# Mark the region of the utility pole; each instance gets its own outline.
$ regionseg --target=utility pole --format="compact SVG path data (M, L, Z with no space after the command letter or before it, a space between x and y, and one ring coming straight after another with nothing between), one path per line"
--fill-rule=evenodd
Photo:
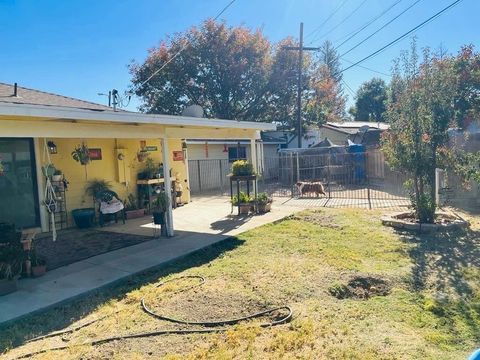
M297 128L298 144L298 148L302 148L302 103L301 99L302 93L302 88L303 66L303 51L318 51L321 49L318 47L303 47L303 22L301 22L300 25L299 47L284 46L283 49L288 50L298 51L299 56L298 61L298 70L297 93Z

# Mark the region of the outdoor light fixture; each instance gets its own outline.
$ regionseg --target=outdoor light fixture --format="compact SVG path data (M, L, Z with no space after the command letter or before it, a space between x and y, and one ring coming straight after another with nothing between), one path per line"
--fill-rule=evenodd
M52 141L48 141L47 143L48 149L50 154L57 154L57 148L56 144Z
M187 149L187 145L186 141L182 141L182 150L186 150Z

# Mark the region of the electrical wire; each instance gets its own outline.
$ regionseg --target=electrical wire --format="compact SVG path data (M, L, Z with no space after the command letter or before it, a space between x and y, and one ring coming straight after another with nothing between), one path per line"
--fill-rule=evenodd
M403 0L397 0L397 1L368 21L363 25L359 28L351 32L345 36L334 42L342 41L340 40L345 39L335 48L337 49L339 48L346 43L356 36L368 27L386 14Z
M372 37L378 33L400 17L407 12L422 0L417 0L409 6L393 18L364 39L348 50L341 55L342 56L343 56L349 53L364 43Z
M384 72L373 69L372 68L361 65L358 64L357 67L359 67L369 71L383 75L388 77L392 77L392 75ZM354 64L354 62L350 60L346 59L342 57L341 58L342 60L347 62L351 64Z
M458 4L464 0L456 0L424 21L418 25L406 32L384 46L360 60L345 68L340 71L342 73L373 57L402 40L409 35L417 30L421 28L441 15L448 10Z
M314 37L307 45L310 45L316 41L317 41L325 37L330 34L343 24L361 8L368 0L363 0L360 4L336 25L328 31L318 36Z
M158 69L151 74L148 78L138 85L129 91L130 94L132 94L139 88L143 86L147 83L161 71L170 63L176 58L186 49L189 44L187 40L180 49L179 51L178 51L168 60ZM231 0L213 19L213 20L217 20L236 0Z
M177 324L192 326L201 326L205 328L187 329L159 329L152 331L113 336L92 340L80 343L48 348L24 354L17 357L14 359L22 359L27 358L48 352L68 349L77 346L83 346L88 345L92 346L99 345L114 341L138 338L144 338L171 334L183 335L201 333L215 333L226 332L232 328L224 326L229 325L235 325L242 322L269 315L281 311L285 311L286 313L267 323L263 323L258 326L263 328L267 328L287 323L293 319L293 311L289 306L285 305L269 309L239 318L210 321L196 321L182 320L159 314L154 311L146 305L145 297L140 301L143 311L155 318ZM120 310L111 314L103 316L72 328L54 332L30 340L26 343L36 342L45 339L71 333L91 325L119 312ZM197 283L171 293L176 294L187 291L205 284L205 278L197 275L188 275L170 279L154 286L159 289L169 283L184 279L197 279ZM62 337L65 342L69 340Z
M328 21L345 5L349 0L344 0L344 1L340 3L326 19L317 27L305 36L305 38L307 38L314 34L314 33L319 32Z

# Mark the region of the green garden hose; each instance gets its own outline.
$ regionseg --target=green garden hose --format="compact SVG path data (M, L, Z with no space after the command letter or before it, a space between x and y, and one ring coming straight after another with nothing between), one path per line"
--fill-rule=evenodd
M183 329L159 330L122 335L103 338L98 339L76 344L72 344L40 350L22 355L14 359L20 359L27 358L51 351L65 350L73 346L95 345L99 345L118 340L151 337L163 335L171 335L175 334L179 335L194 334L219 333L231 329L225 325L234 325L238 323L260 317L280 311L284 310L288 313L277 319L268 323L259 324L263 328L270 327L286 323L292 320L293 312L289 306L282 306L270 309L246 316L238 318L213 321L191 321L172 318L159 314L155 312L147 306L144 297L141 301L142 309L148 314L158 319L179 324L193 326L202 326L208 328L192 329ZM26 343L36 342L45 339L75 332L92 324L100 321L112 315L112 314L107 315L72 328L54 332L43 336L37 337L27 341ZM200 286L205 283L205 278L201 276L192 275L173 278L161 283L157 284L155 288L159 288L169 283L183 279L198 279L198 283L184 288L174 292L174 294L186 291ZM120 312L116 311L114 314Z

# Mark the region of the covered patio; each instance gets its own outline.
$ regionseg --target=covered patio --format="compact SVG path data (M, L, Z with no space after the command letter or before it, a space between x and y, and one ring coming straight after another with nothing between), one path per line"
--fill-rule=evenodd
M184 145L183 139L209 138L214 139L245 139L250 140L253 166L257 169L257 161L255 140L259 138L260 130L270 130L276 127L271 124L178 116L143 114L130 112L69 107L11 103L0 103L0 139L8 139L13 143L18 139L31 139L32 143L31 170L26 169L25 177L31 178L32 184L35 188L27 202L31 203L29 217L23 220L21 210L10 220L11 214L5 208L2 221L18 222L18 226L24 228L37 226L44 233L52 228L52 218L48 213L43 201L45 197L45 177L42 172L45 165L52 163L61 170L68 181L68 188L62 200L66 203L66 227L72 226L71 209L92 207L93 203L85 194L85 187L91 179L101 179L110 182L114 190L123 201L128 195L137 193L138 174L143 166L137 158L139 153L148 151L148 155L157 163L161 163L164 170L161 179L169 204L166 214L167 235L171 237L175 235L172 207L172 184L179 183L183 186L182 203L190 202L188 163L188 150ZM83 166L73 160L71 154L74 149L85 143L90 150L96 151L96 158L87 165ZM15 154L13 149L10 154L6 151L9 163L4 167L8 170L15 169ZM52 152L46 144L53 144L56 152ZM13 177L9 184L14 184L19 180ZM7 191L5 196L10 196L11 191Z

